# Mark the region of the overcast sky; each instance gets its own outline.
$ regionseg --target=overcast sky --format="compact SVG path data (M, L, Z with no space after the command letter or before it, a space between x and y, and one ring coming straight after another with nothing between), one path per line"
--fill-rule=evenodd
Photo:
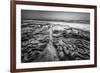
M73 12L60 12L56 11L58 12L54 11L43 11L29 10L23 10L22 9L21 14L22 19L49 19L62 20L90 20L90 14L89 13L85 13Z

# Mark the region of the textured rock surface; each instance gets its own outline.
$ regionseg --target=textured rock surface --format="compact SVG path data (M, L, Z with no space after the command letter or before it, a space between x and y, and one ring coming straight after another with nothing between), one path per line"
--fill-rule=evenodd
M23 22L21 26L21 61L22 63L29 62L39 62L54 61L77 60L85 60L90 59L90 35L89 37L90 33L87 31L85 31L80 29L72 28L66 25L66 29L65 26L57 25L56 26L60 28L61 28L61 30L59 29L55 29L55 27L52 27L50 26L54 24L46 23L41 23L37 21L33 22L31 21L29 22ZM49 32L53 31L52 32L52 33Z

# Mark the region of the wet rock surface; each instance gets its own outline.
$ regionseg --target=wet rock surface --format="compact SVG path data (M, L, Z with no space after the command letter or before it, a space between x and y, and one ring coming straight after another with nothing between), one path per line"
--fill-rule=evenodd
M60 27L64 29L60 30L56 29L52 29L55 28L50 26L54 24L46 23L40 23L39 21L39 23L35 21L36 22L23 22L21 26L21 61L22 63L33 62L40 62L57 61L61 61L78 60L86 60L90 59L90 35L89 31L82 30L80 29L72 28L68 26L68 28L64 28L60 26ZM52 31L52 33L49 32Z

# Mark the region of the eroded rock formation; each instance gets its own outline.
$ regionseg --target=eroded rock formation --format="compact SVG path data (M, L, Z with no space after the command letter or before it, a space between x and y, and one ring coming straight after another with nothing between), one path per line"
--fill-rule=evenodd
M61 26L61 24L58 24L53 27L53 24L49 23L39 23L35 21L36 22L26 22L22 23L21 28L21 61L22 63L29 62L38 62L55 61L60 61L77 60L85 60L90 59L90 38L89 34L90 35L89 31L85 31L80 29L72 28L66 25L67 26ZM60 27L59 29L55 29L55 26ZM61 27L61 31L60 29Z

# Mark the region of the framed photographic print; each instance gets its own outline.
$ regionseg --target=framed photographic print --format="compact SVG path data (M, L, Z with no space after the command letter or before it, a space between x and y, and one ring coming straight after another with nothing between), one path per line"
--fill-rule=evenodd
M97 65L97 7L93 5L84 5L72 4L52 3L39 2L23 1L11 1L11 72L21 72L34 71L53 70L65 69L82 68L96 67Z

